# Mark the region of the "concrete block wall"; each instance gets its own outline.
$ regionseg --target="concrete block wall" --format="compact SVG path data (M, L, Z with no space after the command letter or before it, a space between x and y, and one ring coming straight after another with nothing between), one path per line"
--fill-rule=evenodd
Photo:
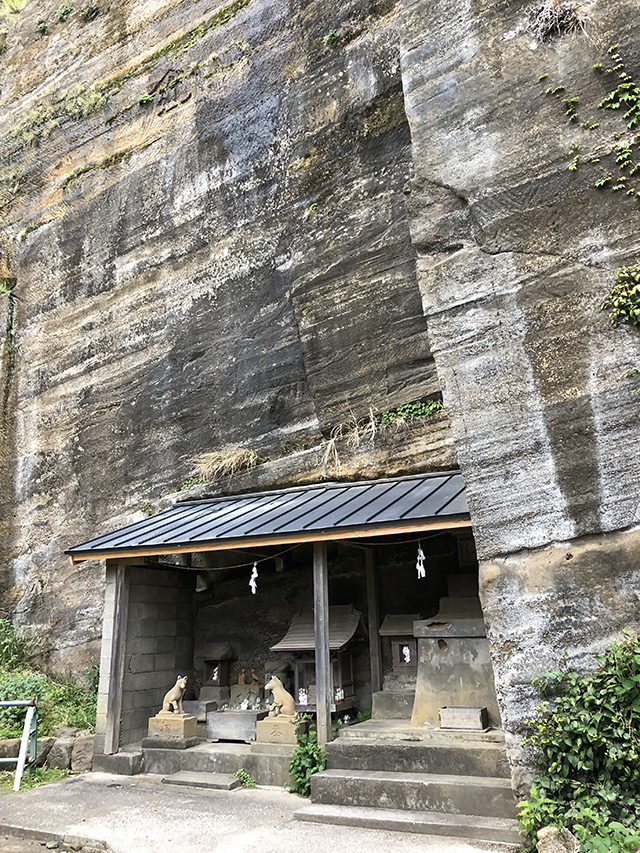
M124 669L120 745L138 742L147 735L148 718L158 712L165 694L175 682L178 675L186 675L191 679L193 671L193 658L195 573L183 570L160 570L143 567L129 567L129 598Z

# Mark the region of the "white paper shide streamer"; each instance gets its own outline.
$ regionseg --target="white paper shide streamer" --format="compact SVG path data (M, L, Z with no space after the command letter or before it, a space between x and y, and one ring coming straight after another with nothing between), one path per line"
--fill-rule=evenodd
M416 567L418 578L419 579L425 578L426 572L424 564L425 560L425 555L421 547L421 543L419 541L418 547Z
M257 579L258 577L257 562L254 562L249 582L249 585L251 589L252 594L256 594L257 590Z

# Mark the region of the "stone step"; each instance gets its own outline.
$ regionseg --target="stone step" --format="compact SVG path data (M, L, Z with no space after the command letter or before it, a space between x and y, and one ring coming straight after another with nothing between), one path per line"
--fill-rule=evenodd
M261 752L253 752L251 745L237 743L219 743L215 744L203 744L184 750L145 748L143 761L144 773L168 776L180 772L213 773L232 775L239 769L244 769L259 785L274 785L280 787L292 781L289 771L290 754L282 750L279 744L272 750Z
M510 778L510 771L504 746L498 743L447 741L420 742L388 741L361 738L352 740L339 738L326 746L328 769L351 769L400 772L427 773L468 776Z
M162 782L165 784L222 790L232 790L241 786L240 779L225 774L213 773L181 771L168 776L163 777Z
M373 719L362 723L345 726L340 730L339 739L368 739L419 742L442 742L451 743L460 742L497 743L504 744L505 740L503 731L499 729L492 729L487 732L465 731L442 731L438 728L423 726L412 726L408 720L388 719Z
M508 847L521 845L523 839L519 836L517 820L433 812L419 812L312 803L294 813L294 818L302 821L404 832L443 836L487 843Z
M510 782L503 778L411 773L361 770L326 770L311 776L311 796L314 803L415 811L423 811L514 819L516 815L515 801Z

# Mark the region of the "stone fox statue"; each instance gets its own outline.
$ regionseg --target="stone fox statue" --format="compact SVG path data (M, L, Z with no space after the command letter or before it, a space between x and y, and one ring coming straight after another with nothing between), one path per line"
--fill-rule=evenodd
M272 690L274 700L270 707L269 716L276 716L276 715L293 718L295 715L295 706L293 697L285 689L280 679L276 676L271 676L270 680L265 684L265 690Z
M187 680L187 676L178 676L176 683L166 694L163 700L162 707L162 712L170 712L184 714L182 703L183 698L186 688Z

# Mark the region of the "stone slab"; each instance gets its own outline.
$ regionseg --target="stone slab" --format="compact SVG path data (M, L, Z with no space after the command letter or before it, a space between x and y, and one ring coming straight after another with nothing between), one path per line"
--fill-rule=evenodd
M221 790L231 790L241 787L241 781L236 777L219 773L180 771L169 776L163 777L162 782L165 784Z
M143 749L159 749L186 750L198 745L201 740L197 737L184 738L182 737L158 736L149 736L142 741L142 745Z
M443 811L448 813L512 819L516 818L516 807L510 780L501 778L461 776L449 774L433 774L337 769L322 771L311 776L311 795L314 803L420 811Z
M208 712L218 710L219 704L217 701L203 700L202 698L197 700L189 700L183 701L183 707L186 713L196 717L198 722L206 722L206 716Z
M256 740L262 743L277 744L296 744L296 728L292 719L268 716L265 719L256 721Z
M448 706L439 709L440 728L444 730L466 730L483 731L488 728L488 716L486 707L472 708L474 707L458 707Z
M158 715L149 719L148 730L149 737L193 738L197 736L197 719L194 715L182 714L161 715Z
M268 711L243 711L215 711L207 714L207 738L214 741L221 740L232 740L250 742L256 739L256 722L262 720L268 715Z
M372 697L372 717L375 719L405 719L408 723L411 719L412 712L415 696L415 691L393 692L384 690L374 693Z
M420 812L320 804L314 803L303 807L294 814L294 819L302 821L372 829L447 836L449 838L462 838L472 841L488 842L494 845L515 845L520 848L522 840L518 832L518 822L514 820L432 812Z
M95 753L93 759L93 772L102 772L128 776L136 775L142 772L143 766L143 754L141 750L133 752L121 752L111 755Z

